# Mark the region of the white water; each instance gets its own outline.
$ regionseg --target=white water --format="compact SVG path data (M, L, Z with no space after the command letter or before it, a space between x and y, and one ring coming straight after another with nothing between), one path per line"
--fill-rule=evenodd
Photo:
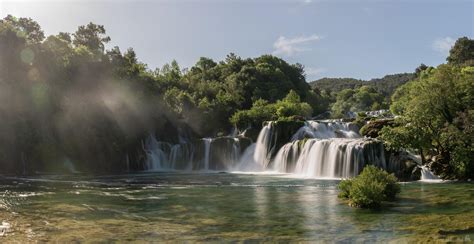
M230 170L236 165L241 157L240 146L240 142L238 138L224 138L224 149L221 149L222 152L214 152L213 143L216 141L212 138L204 138L199 141L189 142L187 140L178 144L170 144L172 143L158 141L151 133L144 142L143 149L147 156L146 160L144 163L144 169L150 171L167 171L184 170L188 171L195 170L201 170L205 171L214 170ZM219 159L219 163L215 161Z
M214 170L283 173L295 174L300 177L321 178L344 178L356 176L365 164L373 164L383 168L387 168L383 146L380 142L370 139L363 138L357 133L358 128L352 124L339 121L309 121L294 134L288 143L279 148L275 148L274 122L270 122L261 129L257 141L249 146L241 153L239 138L226 137L226 141L216 144L218 139L206 138L201 140L201 146L189 143L171 144L157 141L151 134L147 140L144 147L147 157L145 168L149 170Z
M293 141L293 142L285 144L278 152L275 157L273 165L273 170L279 172L294 172L295 164L295 163L299 156L299 141Z
M210 152L212 140L212 138L205 138L203 139L204 143L204 146L205 150L204 155L204 170L208 171L209 170Z
M358 138L362 137L358 134L358 127L350 123L347 123L336 121L321 122L315 121L307 121L305 126L301 128L293 135L292 140L300 140L306 138L317 138L321 139L340 138Z
M424 181L441 181L441 180L438 176L434 175L434 174L426 165L422 165L424 166L421 166L421 180Z
M331 138L333 139L309 139L305 144L300 154L296 164L295 173L306 177L317 178L346 178L356 176L362 169L366 163L370 163L386 169L383 147L381 143L373 143L364 139Z
M339 121L307 121L305 126L301 128L292 136L291 141L280 148L272 162L265 166L264 169L283 173L292 173L302 177L315 178L341 178L354 177L361 171L365 164L373 164L383 168L387 167L385 160L384 149L382 143L369 139L363 138L357 133L358 129L355 125ZM268 155L270 149L263 149L270 144L266 141L262 140L260 145L261 147L260 151L255 150L255 154L262 155ZM260 136L269 138L268 130L262 130ZM257 156L254 158L259 158L262 156Z
M273 122L269 122L268 124L263 127L258 136L255 149L253 156L253 161L261 165L262 168L267 168L270 159L269 156L270 145L272 133Z
M146 166L147 170L157 170L168 169L171 167L166 167L169 161L168 156L166 152L169 146L169 144L157 141L155 137L151 134L150 134L146 140L145 144L144 149L147 155Z

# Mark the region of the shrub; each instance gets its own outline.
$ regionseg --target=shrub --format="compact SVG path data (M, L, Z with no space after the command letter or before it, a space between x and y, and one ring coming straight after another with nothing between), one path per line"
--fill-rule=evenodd
M349 198L350 196L350 190L352 186L352 180L348 179L349 180L343 180L339 183L338 187L340 191L339 192L338 197L343 198Z
M395 176L386 172L384 170L368 164L364 169L359 176L352 179L344 180L339 183L338 187L340 191L338 196L341 198L345 198L349 199L349 204L352 206L364 208L375 208L380 206L383 201L394 200L396 196L400 191L400 187Z
M253 105L249 110L241 110L234 113L230 119L230 122L235 126L242 129L251 126L258 129L264 121L279 120L289 121L295 118L303 118L310 117L312 113L312 108L307 102L301 102L298 94L292 90L291 90L285 98L274 103L269 103L268 101L261 99L256 100Z

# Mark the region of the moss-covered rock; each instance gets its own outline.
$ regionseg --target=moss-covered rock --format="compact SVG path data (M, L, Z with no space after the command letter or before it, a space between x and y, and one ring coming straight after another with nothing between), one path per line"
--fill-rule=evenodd
M394 124L394 119L380 119L378 120L371 120L360 129L359 133L363 136L365 136L373 138L377 138L381 129L386 126L393 126Z
M270 145L269 150L270 159L274 159L273 158L281 147L290 141L292 137L299 129L305 125L305 121L282 120L280 121L272 121L271 124L271 141ZM266 121L265 124L271 123Z
M245 130L243 134L243 137L251 139L251 141L255 142L257 140L260 130L256 128L249 128Z
M387 171L394 173L397 178L402 181L410 181L419 180L421 176L420 166L411 158L410 158L406 152L394 151L385 151L387 166Z

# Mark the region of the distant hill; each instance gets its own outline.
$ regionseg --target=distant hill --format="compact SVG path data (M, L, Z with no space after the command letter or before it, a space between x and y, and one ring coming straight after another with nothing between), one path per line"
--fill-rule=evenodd
M317 80L313 81L309 83L312 88L316 88L320 90L325 90L336 93L342 90L347 89L352 89L357 88L361 86L367 85L375 87L379 92L388 97L392 95L396 88L416 77L414 73L401 73L399 74L386 75L382 78L377 78L366 81L367 80L360 80L352 78L324 78Z

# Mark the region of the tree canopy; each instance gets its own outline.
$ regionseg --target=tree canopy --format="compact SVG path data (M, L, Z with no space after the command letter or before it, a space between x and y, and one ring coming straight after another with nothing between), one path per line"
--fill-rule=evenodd
M437 67L424 70L418 78L400 87L393 95L391 109L394 114L399 115L396 120L399 126L391 127L384 127L381 132L381 137L390 148L397 149L402 148L416 150L421 156L424 163L435 162L432 166L438 173L447 178L453 177L464 178L474 177L474 136L473 132L474 118L474 73L471 67L444 64Z

